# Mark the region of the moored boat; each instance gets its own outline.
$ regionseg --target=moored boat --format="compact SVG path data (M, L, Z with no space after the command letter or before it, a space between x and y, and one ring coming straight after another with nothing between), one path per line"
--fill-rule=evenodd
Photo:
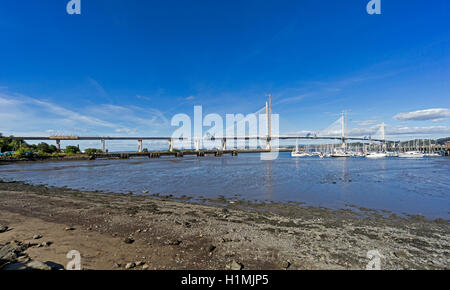
M424 154L417 151L409 151L407 152L401 153L400 152L398 157L403 158L423 158L424 156Z
M383 158L387 157L387 154L386 153L378 152L372 152L368 154L364 157L369 158L375 159L379 158Z

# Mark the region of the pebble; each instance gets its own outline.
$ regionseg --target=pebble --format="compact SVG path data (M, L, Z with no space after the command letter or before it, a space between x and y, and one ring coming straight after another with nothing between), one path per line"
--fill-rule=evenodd
M171 240L173 241L168 241L167 245L168 244L169 245L173 245L177 246L181 244L183 242L180 240Z
M76 229L72 227L71 227L66 227L65 230L68 231L72 231Z
M120 268L121 266L122 265L117 263L113 265L113 268Z
M288 261L284 261L281 263L281 267L284 269L288 269L291 265L292 264Z
M39 239L43 237L40 235L35 235L34 234L33 239Z
M136 264L134 263L127 263L125 267L125 269L131 269L136 267Z
M146 270L150 268L149 265L145 264L142 266L142 270Z
M42 262L35 260L34 260L27 263L26 266L35 270L52 270L52 268L48 265Z
M125 238L124 241L124 243L128 244L132 244L134 241L134 239L127 237L129 238Z
M49 241L47 241L42 243L41 244L42 247L47 247L51 245L53 243Z
M0 225L0 233L3 233L7 231L8 230L8 226L2 225Z
M242 270L244 266L241 264L233 260L230 266L231 270Z

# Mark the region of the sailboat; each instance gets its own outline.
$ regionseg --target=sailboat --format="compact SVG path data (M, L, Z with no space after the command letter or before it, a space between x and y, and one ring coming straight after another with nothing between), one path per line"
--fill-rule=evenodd
M332 152L331 157L338 158L346 158L351 157L351 154L350 154L342 149L337 150L336 148L333 153Z
M423 158L424 156L425 155L417 151L407 151L409 152L399 153L398 157L403 158Z
M370 153L369 153L364 157L369 158L375 159L379 158L383 158L387 157L387 154L386 153L378 152L372 152Z
M303 152L300 151L298 145L298 139L296 142L296 147L294 151L292 153L291 151L291 156L294 157L305 157L310 156L307 153Z

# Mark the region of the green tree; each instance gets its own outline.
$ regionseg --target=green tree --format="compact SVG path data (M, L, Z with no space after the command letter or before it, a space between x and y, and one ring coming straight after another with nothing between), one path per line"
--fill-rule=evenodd
M80 153L80 149L76 146L66 146L65 152L68 154L75 154Z
M46 154L51 154L57 151L57 150L56 146L52 145L47 145L49 144L43 142L37 145L35 150L37 150L41 155Z
M99 149L91 148L87 148L86 150L85 148L85 153L89 155L92 155L96 153L101 153L103 152Z

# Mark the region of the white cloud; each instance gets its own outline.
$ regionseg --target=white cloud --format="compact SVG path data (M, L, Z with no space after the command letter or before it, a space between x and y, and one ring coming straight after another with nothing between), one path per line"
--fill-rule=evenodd
M129 106L127 107L107 104L75 109L69 109L51 102L32 98L17 94L8 94L0 93L0 132L9 135L21 135L25 136L30 135L40 136L59 135L71 135L84 136L88 135L99 136L103 135L112 136L116 134L131 134L138 133L141 135L154 135L159 133L154 130L169 129L169 122L160 111L150 108L144 108Z
M450 109L442 108L436 108L432 109L429 109L416 111L405 113L400 113L392 117L396 120L406 121L411 120L417 121L436 120L445 118L450 117Z
M353 123L354 123L361 126L368 126L372 125L376 123L376 120L366 120L364 121L353 121Z
M118 128L120 129L116 129L115 132L117 133L132 134L136 133L136 129L122 128Z
M146 96L141 95L137 95L135 96L139 99L148 100L146 101L151 101L151 98L150 98Z
M444 134L450 134L450 127L442 126L438 126L416 127L409 127L403 126L405 127L397 127L390 129L392 130L387 130L386 134L391 135L424 135L441 134L444 138Z

